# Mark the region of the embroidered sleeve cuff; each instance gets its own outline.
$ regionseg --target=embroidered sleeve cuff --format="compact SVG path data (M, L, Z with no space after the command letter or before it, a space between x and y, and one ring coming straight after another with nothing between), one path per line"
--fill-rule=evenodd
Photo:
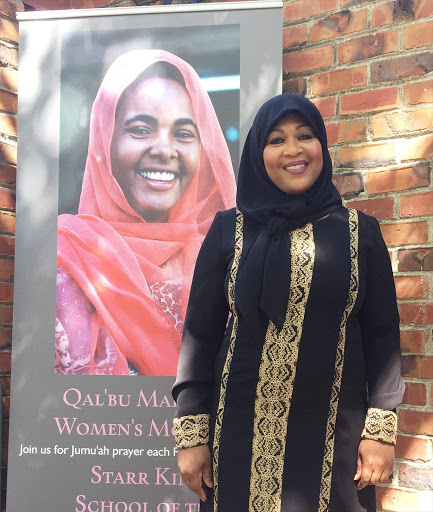
M209 441L209 414L200 414L198 415L190 415L174 419L174 434L177 448L180 449L193 447L207 444Z
M367 412L364 429L362 433L362 439L367 439L378 440L395 445L397 433L397 415L392 411L375 408L369 408Z

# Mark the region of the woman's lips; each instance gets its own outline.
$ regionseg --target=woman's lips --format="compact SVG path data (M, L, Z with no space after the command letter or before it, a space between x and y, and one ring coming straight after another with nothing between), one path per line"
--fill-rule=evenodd
M137 170L137 174L145 180L147 185L152 189L156 191L164 191L173 188L178 181L179 175L178 173L171 170L145 169Z
M294 161L296 162L291 162L283 166L283 169L290 174L295 175L301 174L305 172L306 171L308 166L308 162L304 161Z

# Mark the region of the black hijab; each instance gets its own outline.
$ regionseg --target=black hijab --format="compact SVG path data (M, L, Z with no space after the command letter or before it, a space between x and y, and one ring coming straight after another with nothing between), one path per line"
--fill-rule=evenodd
M284 322L289 295L290 279L290 239L289 232L321 218L341 207L342 203L340 195L332 182L332 164L328 150L325 126L320 113L313 103L301 95L282 94L273 98L265 103L258 112L246 140L242 154L238 179L237 206L247 219L250 219L258 225L258 232L245 261L239 271L236 286L236 302L240 312L243 316L256 315L260 308L271 321L281 330ZM272 129L283 117L292 112L300 115L313 130L322 145L323 167L318 179L309 190L299 195L289 195L278 188L269 178L264 164L263 153L268 135Z

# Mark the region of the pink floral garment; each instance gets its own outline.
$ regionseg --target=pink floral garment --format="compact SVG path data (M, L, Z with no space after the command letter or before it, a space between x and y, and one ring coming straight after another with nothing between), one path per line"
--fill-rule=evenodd
M113 373L116 357L116 350L114 342L103 322L98 317L95 309L72 276L59 266L57 272L57 314L55 326L55 374L88 374L101 375ZM149 285L154 300L173 324L180 334L182 333L183 323L181 312L181 301L182 287L181 282L169 281L163 281ZM94 367L90 369L91 354L94 353ZM97 339L96 348L91 347L91 339ZM131 374L137 374L136 368L131 367Z

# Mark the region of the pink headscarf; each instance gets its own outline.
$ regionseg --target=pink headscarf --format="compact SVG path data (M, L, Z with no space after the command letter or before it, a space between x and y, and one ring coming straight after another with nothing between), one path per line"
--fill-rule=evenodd
M180 279L182 284L181 315L184 319L195 262L200 246L216 212L235 206L235 182L229 153L210 99L202 87L198 76L192 67L181 59L163 50L140 50L124 54L112 64L102 82L94 103L91 117L88 156L84 175L78 215L60 215L58 226L58 265L72 275L95 309L94 322L105 325L116 346L115 374L129 374L128 361L143 375L175 375L180 344L180 335L171 321L152 298L149 285L156 282ZM170 210L168 223L147 223L128 203L111 170L110 150L115 124L116 107L123 92L144 71L155 62L166 62L176 67L184 78L186 91L190 97L202 147L199 166L190 185L178 203ZM98 348L98 329L92 329L91 352L94 356Z

